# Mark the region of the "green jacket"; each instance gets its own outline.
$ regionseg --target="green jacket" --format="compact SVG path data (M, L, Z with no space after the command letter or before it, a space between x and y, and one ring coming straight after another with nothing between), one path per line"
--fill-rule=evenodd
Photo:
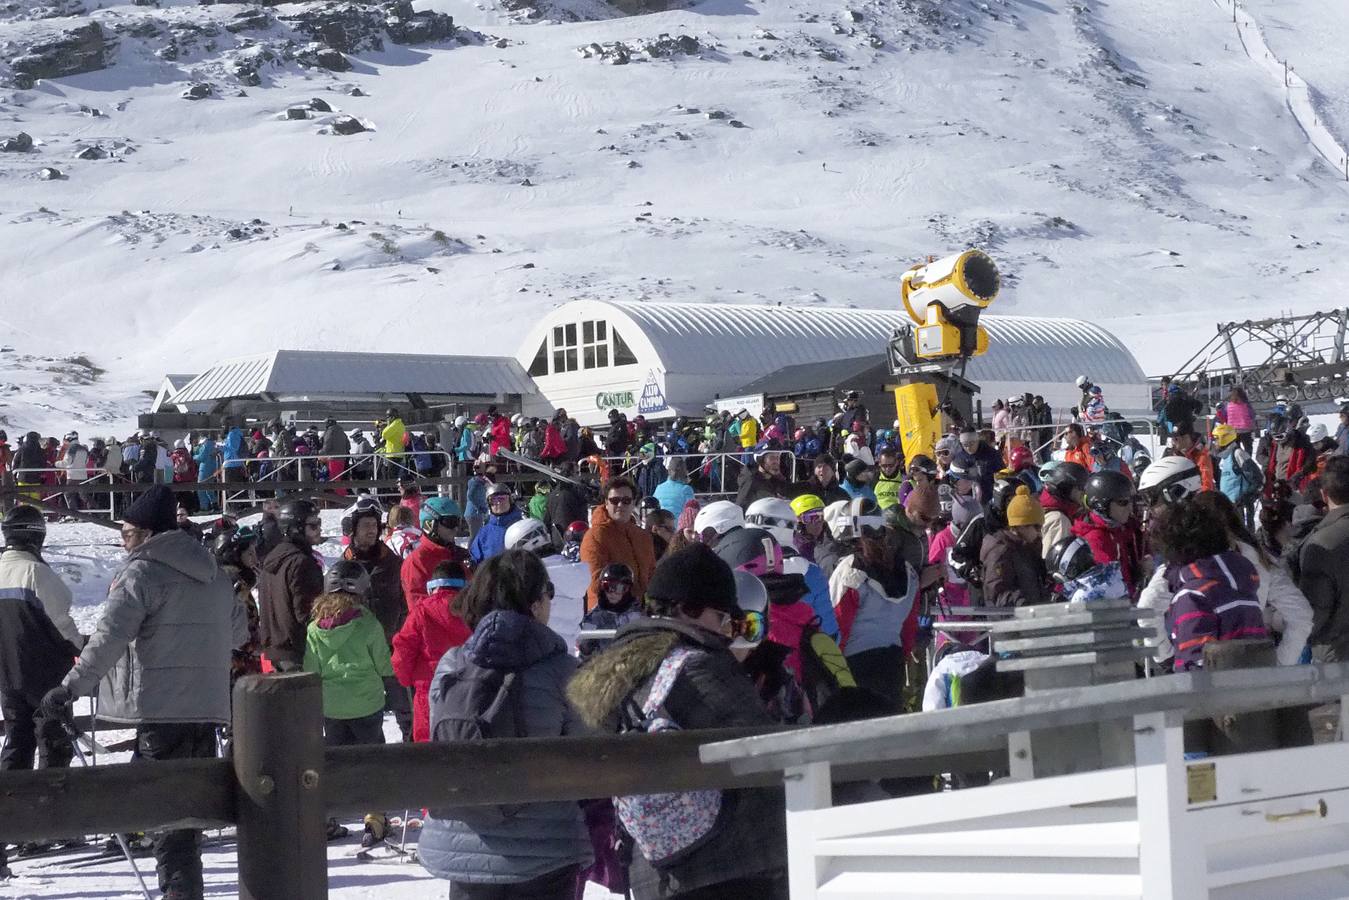
M529 517L540 521L544 521L544 515L547 507L548 497L548 493L536 494L531 497L528 504L527 513Z
M321 674L323 693L323 714L325 718L350 719L365 717L381 710L385 704L384 678L393 676L389 649L382 626L371 612L361 608L357 617L334 627L324 628L316 621L308 624L303 669Z
M878 507L882 510L886 509L899 503L899 497L904 480L904 474L901 469L893 478L888 478L878 471L873 487L876 497Z

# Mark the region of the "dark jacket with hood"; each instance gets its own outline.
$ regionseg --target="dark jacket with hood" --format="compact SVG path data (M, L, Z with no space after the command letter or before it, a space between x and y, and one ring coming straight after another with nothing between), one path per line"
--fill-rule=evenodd
M25 435L16 448L12 466L16 479L21 482L34 483L40 479L42 473L36 472L26 475L24 470L48 468L47 460L41 445L41 436L36 432L30 432Z
M448 817L428 816L419 842L419 855L427 871L455 882L506 884L529 880L572 864L589 862L593 853L580 808L575 802L557 801L523 805L504 818L486 816L471 823ZM432 677L429 700L432 739L438 722L445 717L468 718L476 711L447 708L447 688L456 680L472 677L473 670L492 669L517 673L526 737L554 737L584 733L584 728L566 699L566 686L577 666L563 639L545 625L519 612L496 610L482 619L468 642L445 653Z
M564 482L554 484L548 496L543 520L545 525L562 535L573 521L589 522L589 509L581 488Z
M612 646L589 659L573 679L567 694L587 725L610 732L618 731L630 703L640 708L663 659L680 644L702 652L685 663L668 696L664 708L679 727L686 730L773 724L754 686L728 648L729 640L698 627L664 618L642 618L621 629ZM784 803L780 790L763 788L725 791L721 815L710 838L673 865L657 870L635 849L630 870L631 888L637 900L667 896L731 880L778 873L786 864Z
M342 457L349 456L351 452L350 439L338 424L328 425L324 432L323 439L318 452L320 456L329 457Z
M230 723L229 683L232 650L247 643L247 613L237 602L230 581L207 549L184 532L175 529L154 535L129 553L125 564L112 581L103 615L64 683L76 697L91 694L102 679L99 716L120 723Z
M1306 596L1313 610L1314 624L1309 643L1313 645L1328 645L1336 649L1336 660L1349 660L1349 551L1349 506L1341 506L1329 511L1302 542L1298 554L1298 585Z
M1038 541L1028 544L1019 541L1009 527L989 533L983 540L980 555L983 578L983 596L987 604L1000 607L1016 607L1046 603L1053 599L1049 590L1049 578Z
M299 666L303 661L306 645L306 632L313 601L323 593L323 571L308 548L288 540L276 546L266 557L259 569L260 622L263 650L272 662L287 662Z

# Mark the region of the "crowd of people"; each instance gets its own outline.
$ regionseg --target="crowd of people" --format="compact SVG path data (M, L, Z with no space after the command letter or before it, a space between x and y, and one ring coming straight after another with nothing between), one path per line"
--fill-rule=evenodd
M1209 645L1234 639L1270 640L1282 665L1349 654L1349 403L1334 437L1282 400L1261 420L1240 388L1212 411L1177 385L1164 384L1155 415L1165 444L1145 446L1084 375L1081 400L1061 427L1039 396L996 402L990 429L957 423L926 452L905 453L893 427L875 427L856 394L845 396L836 416L802 426L774 410L658 423L613 413L603 436L578 428L563 410L544 423L492 413L446 421L434 440L470 473L463 502L408 485L389 509L371 494L345 498L339 533L325 535L320 503L297 494L266 500L259 522L243 525L224 515L202 527L165 484L140 492L120 517L127 556L93 635L81 635L70 620L71 593L41 557L47 519L37 506L19 503L4 516L0 587L29 602L0 606L0 686L7 725L3 769L70 764L72 701L99 693L99 718L136 728L136 757L151 760L215 756L217 733L229 734L231 680L247 674L312 671L322 680L324 739L331 746L384 743L387 714L405 741L452 741L844 721L974 702L1009 686L991 677L996 660L962 610L1118 600L1159 611L1155 664L1165 672L1202 668ZM589 880L637 897L786 897L784 817L780 792L746 789L527 804L521 807L430 809L418 845L423 866L448 881L450 898L570 898ZM203 897L197 833L182 829L152 838L165 898ZM233 427L190 450L226 473L255 463L256 441ZM498 478L499 450L512 448L552 470L524 495ZM313 455L333 478L355 444L331 419ZM557 572L570 565L584 569L588 586L576 610L555 610ZM393 410L379 435L384 453L407 452L410 440ZM891 779L869 786L875 796L935 789L931 779ZM383 810L365 816L362 843L379 846L390 828ZM552 630L560 615L581 619L574 644ZM326 567L317 546L340 540L341 557ZM731 476L735 496L706 491ZM330 820L331 839L347 830Z

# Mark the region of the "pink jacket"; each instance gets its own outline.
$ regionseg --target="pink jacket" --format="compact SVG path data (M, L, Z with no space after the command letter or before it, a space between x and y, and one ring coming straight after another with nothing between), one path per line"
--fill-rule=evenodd
M1247 433L1255 430L1254 412L1248 404L1230 401L1225 404L1224 409L1226 423L1240 433Z

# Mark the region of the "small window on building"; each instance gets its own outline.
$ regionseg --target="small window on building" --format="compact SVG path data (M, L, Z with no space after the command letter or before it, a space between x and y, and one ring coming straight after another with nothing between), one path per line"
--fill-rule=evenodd
M548 374L548 361L547 340L545 339L541 344L528 370L528 374L532 377L536 377L543 376Z
M582 323L582 336L583 340L582 351L583 368L587 369L604 368L609 366L609 351L607 339L607 322L601 321L587 321Z
M613 365L618 366L636 364L638 361L635 355L624 341L616 330L613 333L614 348L613 357Z
M577 328L575 322L564 326L558 326L553 328L553 342L552 353L553 361L552 370L554 374L576 371L578 367Z

